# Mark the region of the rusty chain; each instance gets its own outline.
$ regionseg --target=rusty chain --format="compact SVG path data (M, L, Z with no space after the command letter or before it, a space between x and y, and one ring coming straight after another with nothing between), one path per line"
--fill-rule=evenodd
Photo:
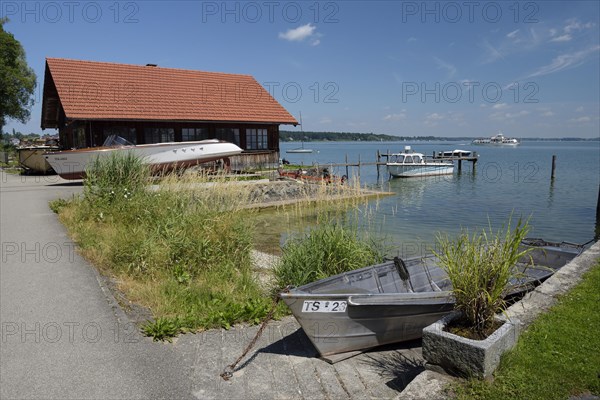
M263 321L255 336L235 362L225 367L223 371L220 375L226 382L233 377L233 373L236 367L254 346L262 334L268 323L272 318L275 311L281 299L281 298L278 294L274 300L271 309ZM289 286L282 291L284 293L288 293L291 287Z

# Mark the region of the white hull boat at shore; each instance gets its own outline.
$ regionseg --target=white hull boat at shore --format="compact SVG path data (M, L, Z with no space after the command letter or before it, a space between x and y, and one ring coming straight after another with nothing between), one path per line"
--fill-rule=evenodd
M422 153L418 153L411 151L410 146L406 146L403 153L392 154L386 164L388 172L392 177L408 178L411 177L422 177L453 174L454 169L454 163L442 160L426 159Z
M27 171L46 174L52 172L52 168L45 158L44 155L50 152L59 150L59 146L41 145L39 146L26 146L17 148L19 164Z
M422 338L422 329L453 310L454 302L451 292L451 284L445 273L439 266L434 255L403 260L399 259L337 275L280 293L281 298L289 308L320 355L329 362L335 362L376 346ZM525 239L522 246L533 248L532 252L517 263L517 269L524 274L511 280L511 288L506 297L513 298L531 290L569 262L582 251L583 246L564 243L549 243L539 239Z
M141 158L156 171L166 171L193 166L201 163L219 160L235 155L240 154L243 150L234 144L213 139L189 142L176 142L135 145L122 138L112 135L105 142L101 147L88 148L47 153L44 157L59 176L65 179L80 179L84 177L86 168L94 159L107 157L116 152L130 152Z

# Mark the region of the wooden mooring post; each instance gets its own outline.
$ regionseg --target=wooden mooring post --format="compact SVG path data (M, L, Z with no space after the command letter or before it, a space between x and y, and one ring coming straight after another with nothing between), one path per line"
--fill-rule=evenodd
M552 180L556 179L555 178L556 159L556 155L553 155L552 158L551 179Z
M346 177L349 179L348 161L348 155L346 152L345 158L345 162L346 166L345 167L346 173Z

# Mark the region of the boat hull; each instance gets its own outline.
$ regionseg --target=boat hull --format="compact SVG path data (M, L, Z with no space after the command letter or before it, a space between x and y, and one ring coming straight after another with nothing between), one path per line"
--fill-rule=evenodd
M372 304L362 305L358 299L351 296L307 296L305 299L327 301L350 301L345 313L318 313L308 314L302 312L304 298L283 297L283 300L293 313L309 339L321 356L328 356L360 350L365 350L387 344L418 339L422 337L422 330L453 310L452 302L448 297L448 292L439 296L431 298L429 302L417 303L403 305L393 304L386 304L376 305Z
M313 153L313 150L311 149L293 149L291 150L287 150L286 153Z
M435 257L429 256L404 260L405 275L396 260L344 273L283 292L279 295L289 308L320 355L325 358L342 353L362 351L382 345L422 338L422 329L453 310L454 302L451 292L451 285L445 272L439 268ZM551 246L530 245L535 249L517 266L525 275L511 281L512 290L508 293L507 298L518 296L532 289L574 258L581 250L580 246L568 250Z
M394 177L406 178L415 177L436 176L453 174L454 168L454 164L430 164L432 163L416 165L393 163L388 163L387 165L388 173Z
M17 149L19 162L22 167L30 171L38 173L49 173L53 171L51 166L44 157L46 153L58 150L58 147L46 146L41 146L37 147L26 147Z
M167 171L179 168L185 168L206 162L213 161L242 153L242 149L231 143L214 140L205 140L207 141L164 143L116 147L103 147L73 150L49 153L45 155L46 160L63 179L80 179L85 177L85 169L97 158L105 158L116 152L122 152L131 153L143 159L145 163L151 165L154 171Z

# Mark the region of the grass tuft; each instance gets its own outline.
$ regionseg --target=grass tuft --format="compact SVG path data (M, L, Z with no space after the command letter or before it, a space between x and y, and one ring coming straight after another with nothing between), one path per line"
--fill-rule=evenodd
M511 221L509 220L505 231L493 232L490 226L489 231L483 230L472 235L465 231L456 238L451 240L447 235L439 235L437 239L439 251L433 251L439 259L439 265L448 275L453 287L452 292L455 298L455 309L461 311L466 321L466 325L477 339L483 339L494 325L495 317L497 313L504 311L506 304L504 299L510 286L510 279L518 274L517 261L526 255L530 250L520 248L521 241L526 237L529 227L527 222L523 223L520 219L515 228L511 230Z
M288 285L299 286L340 273L383 262L384 249L378 242L360 234L356 228L346 227L332 221L326 223L320 223L306 233L290 238L285 244L280 262L275 268L276 284L276 289L282 289Z

